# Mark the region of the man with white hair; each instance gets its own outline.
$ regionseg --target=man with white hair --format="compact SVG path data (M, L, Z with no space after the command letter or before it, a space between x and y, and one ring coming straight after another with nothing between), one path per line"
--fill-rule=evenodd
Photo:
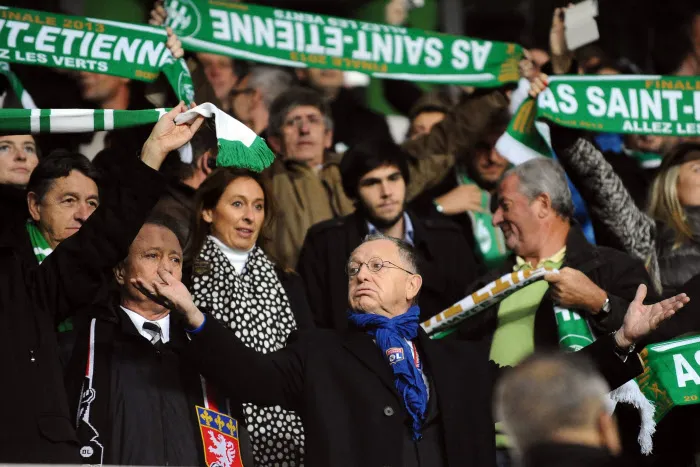
M249 73L235 90L231 91L231 98L232 112L236 117L259 135L264 135L268 126L270 105L277 97L292 86L294 78L289 72L277 67L262 65L256 65Z
M490 272L468 289L469 294L510 272L546 268L559 269L558 273L548 273L543 281L537 281L516 291L502 300L460 324L455 334L458 339L485 341L490 349L490 358L498 364L513 366L535 351L564 347L568 350L576 350L596 336L606 335L618 329L640 283L649 286L650 280L642 262L621 251L589 244L573 217L573 203L564 171L557 161L540 157L517 166L506 172L497 190L497 206L493 215L493 224L502 230L507 247L514 253L503 267ZM566 346L560 339L569 334L567 326L582 318L588 325L578 346ZM499 433L497 440L499 455L507 456L508 440Z
M621 443L616 423L607 408L606 395L611 389L589 359L581 355L569 356L562 354L544 353L530 356L500 380L495 391L495 408L496 418L502 421L506 432L514 444L515 451L523 467L612 467L622 463L616 456L621 452Z
M491 341L491 357L501 365L514 365L537 349L558 346L557 322L555 310L574 310L588 321L595 333L602 334L612 332L621 325L624 314L640 283L647 285L651 282L642 263L623 252L589 244L573 217L573 204L564 171L557 161L541 158L519 165L506 172L497 190L497 204L493 217L493 224L502 230L508 249L514 253L505 266L480 279L468 290L471 292L509 272L547 267L559 269L559 273L546 274L545 281L539 281L517 291L497 304L461 324L458 333L463 339Z
M158 270L158 278L133 277L132 282L144 293L184 316L191 340L184 352L200 373L220 386L237 402L249 402L265 406L277 405L298 411L303 418L306 440L305 466L352 466L363 465L492 467L495 459L493 419L490 409L493 385L502 370L487 358L488 349L480 343L431 340L419 326L419 307L415 304L423 282L412 247L401 240L374 233L353 251L347 263L349 319L353 329L347 332L316 330L293 334L286 348L270 353L260 354L244 345L235 335L214 319L208 319L194 304L186 287L166 270ZM623 326L613 335L604 336L581 352L591 354L613 388L641 372L639 358L615 357L614 346L629 346L648 333L688 301L687 296L678 296L652 306L643 306L644 288L640 286L638 297L631 303Z

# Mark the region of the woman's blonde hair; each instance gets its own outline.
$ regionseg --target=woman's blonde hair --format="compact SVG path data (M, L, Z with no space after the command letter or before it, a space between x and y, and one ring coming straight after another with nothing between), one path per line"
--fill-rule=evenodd
M682 165L686 162L688 153L697 151L700 146L695 144L683 143L678 145L665 156L661 167L651 186L649 197L648 214L654 219L664 224L673 230L676 236L675 247L692 238L693 233L686 216L685 211L678 197L678 182Z

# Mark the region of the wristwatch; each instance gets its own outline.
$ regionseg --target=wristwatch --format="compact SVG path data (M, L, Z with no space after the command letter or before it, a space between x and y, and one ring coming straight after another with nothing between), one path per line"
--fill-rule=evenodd
M631 344L628 348L624 349L618 346L617 342L615 338L616 330L610 334L613 336L614 350L615 354L622 359L623 362L625 362L627 357L632 354L635 350L637 344Z
M601 312L607 314L609 313L611 309L611 305L609 297L606 297L606 299L604 303L599 312Z

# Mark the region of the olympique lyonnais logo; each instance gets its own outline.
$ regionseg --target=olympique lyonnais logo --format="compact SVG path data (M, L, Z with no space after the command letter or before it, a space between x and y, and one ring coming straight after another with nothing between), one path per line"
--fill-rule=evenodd
M386 350L386 354L389 362L392 365L399 362L404 360L404 352L403 348L399 347L394 347Z

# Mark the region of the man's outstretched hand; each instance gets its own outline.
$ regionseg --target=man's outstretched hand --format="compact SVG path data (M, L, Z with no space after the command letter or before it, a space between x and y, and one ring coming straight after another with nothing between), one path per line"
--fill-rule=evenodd
M194 119L182 124L175 124L174 119L179 115L188 110L184 102L180 102L179 104L159 119L145 143L142 149L141 160L155 170L159 170L160 166L167 155L170 151L178 149L190 141L204 121L204 117L198 116Z
M618 346L624 349L628 348L655 329L657 329L660 323L674 315L681 308L691 300L684 292L675 296L651 305L644 305L643 302L647 292L647 288L643 283L638 289L635 298L630 304L624 318L623 326L615 334L615 339Z

